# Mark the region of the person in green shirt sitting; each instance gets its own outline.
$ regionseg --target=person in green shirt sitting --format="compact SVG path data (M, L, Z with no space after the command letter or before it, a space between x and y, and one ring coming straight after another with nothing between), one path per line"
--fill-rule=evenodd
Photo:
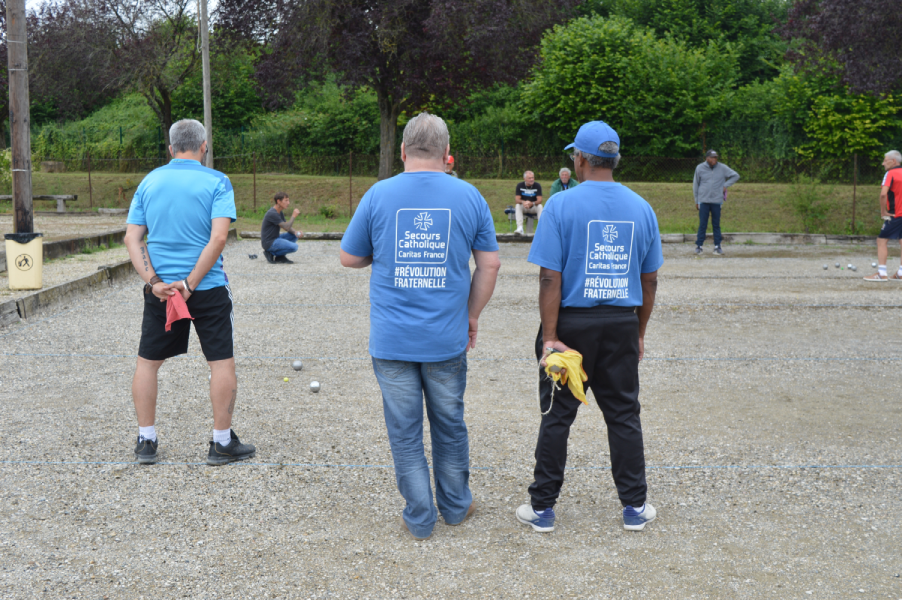
M559 178L552 185L550 192L549 198L553 196L557 193L569 189L578 185L578 181L574 178L572 178L570 169L564 167L559 172Z

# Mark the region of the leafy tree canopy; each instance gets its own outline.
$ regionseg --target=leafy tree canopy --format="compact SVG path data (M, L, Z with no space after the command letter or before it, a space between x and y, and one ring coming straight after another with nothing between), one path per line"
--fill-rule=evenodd
M215 128L225 130L236 130L248 124L255 115L264 111L253 77L254 72L253 59L249 53L238 49L231 51L227 50L211 54L211 99ZM202 71L197 70L172 92L172 113L174 119L193 118L203 122L203 100Z
M571 140L580 124L595 119L605 120L619 131L625 152L634 155L682 156L697 154L701 146L700 135L706 122L723 114L738 74L738 55L730 44L719 45L712 42L706 47L694 49L671 37L658 38L651 32L622 17L587 17L557 27L542 40L540 65L536 69L534 79L524 87L524 107L537 120L555 128L563 141Z
M712 40L719 43L730 42L738 55L740 84L775 77L788 45L781 37L777 28L786 21L788 0L589 0L580 8L585 14L607 17L620 16L628 18L638 25L649 28L661 37L669 35L691 47L706 47Z
M299 3L286 3L279 0L222 0L219 10L222 27L253 41L266 43L258 68L258 78L272 106L284 105L297 88L330 72L339 78L339 83L353 87L368 86L376 95L380 112L380 178L389 177L395 156L395 140L398 118L405 109L415 110L433 101L461 98L480 87L499 82L515 83L532 64L542 32L552 23L564 21L576 0L565 0L553 3L542 0L520 0L515 3L504 0L309 0Z

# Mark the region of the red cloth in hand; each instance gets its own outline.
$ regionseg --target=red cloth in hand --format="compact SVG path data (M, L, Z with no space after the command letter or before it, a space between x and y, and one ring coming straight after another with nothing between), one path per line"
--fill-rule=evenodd
M189 319L193 320L193 317L191 316L184 298L178 293L168 297L166 310L167 320L165 327L166 332L170 332L172 323L182 319Z

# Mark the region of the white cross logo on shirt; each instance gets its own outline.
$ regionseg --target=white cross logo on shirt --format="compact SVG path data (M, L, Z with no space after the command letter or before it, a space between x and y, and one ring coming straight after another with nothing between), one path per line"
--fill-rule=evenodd
M609 243L613 243L618 237L618 233L616 229L613 225L609 224L604 227L602 232L605 242Z
M417 229L420 229L426 232L433 223L431 217L428 212L422 212L414 219L414 223Z

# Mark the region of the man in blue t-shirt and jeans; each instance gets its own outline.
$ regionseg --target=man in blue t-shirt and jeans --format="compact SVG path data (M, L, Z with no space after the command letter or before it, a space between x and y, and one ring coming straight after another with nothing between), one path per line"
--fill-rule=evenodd
M437 518L423 443L423 396L430 424L436 501L446 524L458 525L474 513L475 506L469 486L469 449L463 402L467 371L467 352L476 345L479 315L492 296L500 264L493 220L486 201L472 185L444 174L450 150L448 128L441 118L424 112L410 120L404 130L401 151L405 172L376 184L366 192L341 242L341 265L358 269L372 265L369 351L382 394L384 413L399 491L406 501L400 525L416 539L430 538ZM472 254L476 267L471 279L469 260Z
M206 152L205 129L197 120L182 120L171 126L169 148L174 160L148 174L137 188L128 215L125 242L132 263L145 283L143 321L132 391L139 428L138 442L134 452L139 464L152 464L158 460L158 443L155 424L158 371L166 359L187 352L191 320L176 320L167 333L167 300L179 293L187 304L200 344L211 370L210 391L214 419L213 439L209 444L207 464L218 465L254 457L255 446L241 443L231 427L237 392L233 344L233 303L221 255L227 239L230 224L237 219L233 188L227 176L200 164Z
M583 124L571 146L579 186L557 194L548 201L527 259L541 268L539 297L541 324L534 347L539 366L539 402L542 416L535 456L534 482L529 487L531 502L517 508L516 519L540 532L554 531L554 508L563 484L569 432L581 403L565 385L556 390L544 371L548 354L572 349L582 354L582 365L588 377L586 384L592 391L607 423L612 473L623 509L622 518L626 530L640 530L657 515L647 500L643 439L640 417L638 365L643 356L645 330L654 305L658 269L664 264L656 215L647 202L611 178L619 160L620 139L616 132L601 120Z

